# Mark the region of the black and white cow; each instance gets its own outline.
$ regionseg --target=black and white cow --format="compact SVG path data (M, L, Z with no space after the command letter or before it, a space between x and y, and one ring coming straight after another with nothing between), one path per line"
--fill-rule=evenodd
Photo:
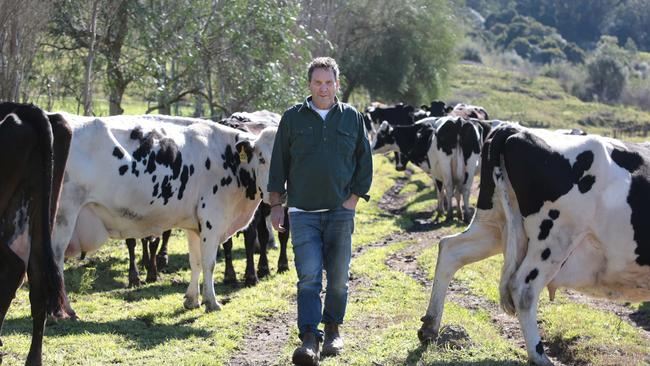
M42 365L42 344L46 314L61 312L64 300L62 274L55 262L52 248L51 231L58 204L58 200L71 138L71 132L65 120L58 114L47 115L34 105L0 102L0 193L0 330L10 304L27 273L29 280L29 294L33 324L32 339L26 365Z
M430 303L418 335L423 342L434 339L439 331L446 291L455 272L465 265L502 252L505 258L500 285L501 304L506 312L517 315L524 335L529 360L538 365L552 365L545 353L537 324L537 309L540 292L547 286L552 299L557 288L568 287L596 296L634 301L650 300L650 160L650 147L592 135L583 136L569 135L505 124L492 130L483 148L480 188L476 214L466 231L441 239Z
M267 197L266 188L270 158L276 129L270 127L257 136L203 120L161 116L119 116L98 118L65 115L74 130L59 213L54 233L54 248L59 267L63 268L64 253L71 256L82 250L89 252L96 250L109 238L134 238L161 235L163 231L173 228L182 228L187 232L192 274L184 305L188 309L199 307L199 274L204 271L203 299L207 311L218 310L220 306L215 297L212 279L218 245L250 222L261 199ZM73 317L74 313L66 298L66 310Z
M411 125L415 122L413 117L415 110L413 106L403 104L403 102L392 106L374 104L367 108L366 109L366 113L370 118L375 137L368 140L373 144L379 129L379 128L383 122L387 122L390 126L406 126ZM406 158L397 151L395 153L395 166L397 171L404 171L408 162Z
M373 146L373 153L384 153L390 151L398 151L410 161L429 174L434 182L438 197L437 213L441 215L446 206L447 212L447 220L452 218L452 197L456 197L458 205L458 215L461 220L464 216L467 221L471 215L469 204L469 194L478 163L482 141L483 126L474 121L453 117L445 117L439 118L431 117L422 120L410 126L391 126L387 123L382 124L378 131L377 138ZM463 199L463 210L460 209L460 199L461 195Z

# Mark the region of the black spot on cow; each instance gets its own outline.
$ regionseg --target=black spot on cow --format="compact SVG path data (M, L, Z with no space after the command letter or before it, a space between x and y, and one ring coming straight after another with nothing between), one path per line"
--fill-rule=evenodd
M541 222L540 227L540 232L538 236L538 240L544 240L549 236L551 228L553 227L553 221L548 219L546 219Z
M194 173L194 168L193 164L190 164L189 169L189 174L191 177Z
M121 165L119 169L119 173L120 175L124 175L128 169L128 165Z
M112 154L114 156L118 159L122 159L124 156L124 152L119 147L115 147Z
M468 180L469 176L470 175L466 172L465 171L464 176L463 184L466 184Z
M160 197L164 200L163 204L166 205L171 197L172 197L174 193L168 176L165 176L162 182L161 187L161 192L159 196Z
M184 191L186 187L186 183L187 183L189 177L188 172L188 168L187 166L183 166L182 172L180 176L180 185L178 191L178 199L181 200L183 196Z
M551 252L550 248L546 248L542 253L541 257L543 261L544 260L547 260L549 257L551 253Z
M153 197L157 197L158 195L159 184L157 183L156 183L153 188L153 192L152 195Z
M155 162L156 158L156 154L155 152L151 152L148 159L147 165L145 169L145 172L151 174L156 170L156 166Z
M548 214L549 216L552 220L556 220L559 217L560 213L559 211L555 209L551 209Z
M205 237L202 239L204 243L205 241L206 243L206 238Z
M200 234L202 231L202 227L200 221L198 223L198 230Z
M208 221L210 220L206 220L206 228L207 226L208 230L211 230L212 228L212 226L210 222Z
M237 171L239 167L240 163L239 156L230 144L228 144L225 149L224 153L221 155L223 162L223 169L226 170L230 169L230 170L234 176L237 176Z
M614 149L611 154L612 160L618 165L627 170L631 173L633 173L643 164L643 160L641 155L635 152L626 151L624 150Z
M215 195L218 190L218 185L214 185L213 188L213 195L214 193Z
M584 194L591 190L592 187L595 182L595 177L592 175L587 175L579 180L578 185L579 191Z
M205 162L205 166L207 170L209 170L211 165L210 159L208 157Z
M221 179L221 187L229 185L232 181L232 177L230 176L228 176Z
M590 168L594 158L593 152L585 151L580 154L573 165L561 154L553 150L545 141L534 135L524 131L510 136L506 139L502 149L505 157L505 164L512 187L516 194L521 214L526 217L539 211L545 202L554 202L567 193L578 183L580 189L580 182L585 172ZM585 177L581 189L589 189L595 180ZM491 151L491 160L498 160L498 156L493 156Z
M156 175L152 175L152 183L155 183L157 179L157 176Z
M139 147L133 152L133 158L137 161L141 161L150 154L154 146L156 141L161 139L163 136L156 131L152 130L144 136L139 139L140 143ZM142 133L141 129L139 133ZM132 137L133 139L133 132Z
M206 203L202 203L201 208L204 209L206 205L204 204Z
M480 146L481 142L480 137L472 123L467 122L462 124L460 128L460 144L465 164L467 163L472 154L480 154Z
M134 140L139 140L143 138L144 134L141 126L137 126L131 131L130 138Z
M137 162L135 161L132 162L132 167L131 171L137 178L139 175L139 170L137 168Z
M630 207L632 212L630 221L634 232L634 240L637 245L635 252L637 256L636 261L639 265L645 265L650 266L650 224L649 226L650 216L650 150L643 145L631 143L625 143L626 150L614 149L611 154L612 159L615 163L628 171L631 175L631 179L627 202Z
M526 278L525 281L527 283L528 283L533 280L538 276L539 272L537 269L533 269Z
M575 182L579 181L586 171L590 169L594 159L594 155L592 151L587 150L581 153L576 157L576 161L573 165L572 169Z
M544 347L542 341L538 341L540 342L536 345L536 351L539 355L543 355L544 353Z
M168 138L164 138L160 140L160 148L156 156L156 162L172 169L172 178L173 180L177 179L180 174L182 166L182 155L177 146L174 140Z
M438 128L436 133L437 147L438 150L442 150L446 155L451 155L458 144L458 138L462 123L461 119L449 119L441 124Z
M256 177L255 172L251 175L247 170L241 169L239 177L242 184L246 189L246 197L254 201L256 194L257 190Z
M481 156L481 165L479 191L479 195L477 201L477 209L488 210L493 208L493 197L495 186L492 176L492 168L489 164L489 159L490 143L489 141L484 144L484 147ZM442 186L442 182L436 181L436 185L440 187ZM440 192L442 188L438 188L438 192Z

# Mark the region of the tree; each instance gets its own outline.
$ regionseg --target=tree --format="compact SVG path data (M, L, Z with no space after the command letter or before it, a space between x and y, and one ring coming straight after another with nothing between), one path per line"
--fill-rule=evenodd
M50 2L44 2L37 0L0 0L0 100L9 101L19 101L25 98L26 92L21 88L28 79L33 59L38 49L40 39L44 32L51 6Z
M384 0L353 0L349 1L326 1L322 7L308 7L312 1L303 1L301 20L312 36L327 39L319 41L312 52L316 55L332 55L340 62L343 85L342 99L346 101L354 89L362 87L369 91L372 97L393 101L405 101L411 103L428 103L444 89L448 72L457 57L452 50L459 28L453 21L453 13L447 2L438 0L410 0L399 2Z
M628 0L626 1L621 1L612 11L608 13L607 17L603 24L605 34L616 36L621 44L625 42L629 39L633 40L638 48L645 51L650 51L650 34L648 31L648 24L650 24L650 2L643 0Z

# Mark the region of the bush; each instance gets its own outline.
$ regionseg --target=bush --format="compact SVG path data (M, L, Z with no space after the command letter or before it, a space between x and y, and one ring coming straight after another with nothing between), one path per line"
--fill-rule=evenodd
M532 47L526 38L520 37L518 37L512 41L509 47L510 48L514 50L519 55L524 58L528 58L530 55L532 51Z
M457 50L460 60L469 61L480 63L482 63L481 51L478 45L471 43L465 43L460 45Z
M612 102L618 100L627 82L627 71L622 62L610 55L601 53L587 64L587 75L588 91L598 98L599 101L608 102Z
M555 61L560 61L565 59L565 55L560 49L556 48L550 48L546 49L539 49L535 50L530 58L532 61L545 64Z
M585 52L574 43L569 43L562 49L568 61L576 64L580 64L584 62L585 58Z

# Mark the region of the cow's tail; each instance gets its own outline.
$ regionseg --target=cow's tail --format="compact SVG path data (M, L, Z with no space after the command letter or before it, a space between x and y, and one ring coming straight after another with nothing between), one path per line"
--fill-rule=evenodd
M42 176L42 220L41 226L42 234L42 246L32 246L29 262L36 259L31 254L39 250L43 268L41 272L43 288L43 296L46 302L46 311L50 314L62 312L64 299L63 277L54 259L51 233L53 221L52 204L57 197L53 197L54 153L54 140L52 127L48 118L42 110L32 104L24 108L25 116L24 121L30 121L38 133L39 147L42 154L42 161L43 165Z
M523 219L518 206L515 195L510 193L507 171L505 167L503 154L505 145L507 138L516 133L519 129L504 128L495 132L490 145L490 165L492 166L493 178L495 185L495 201L498 201L502 208L504 216L505 226L503 232L505 236L504 259L500 281L499 289L501 306L506 313L513 315L515 314L515 307L510 285L512 277L521 263L525 254L526 246L526 239L523 227Z

